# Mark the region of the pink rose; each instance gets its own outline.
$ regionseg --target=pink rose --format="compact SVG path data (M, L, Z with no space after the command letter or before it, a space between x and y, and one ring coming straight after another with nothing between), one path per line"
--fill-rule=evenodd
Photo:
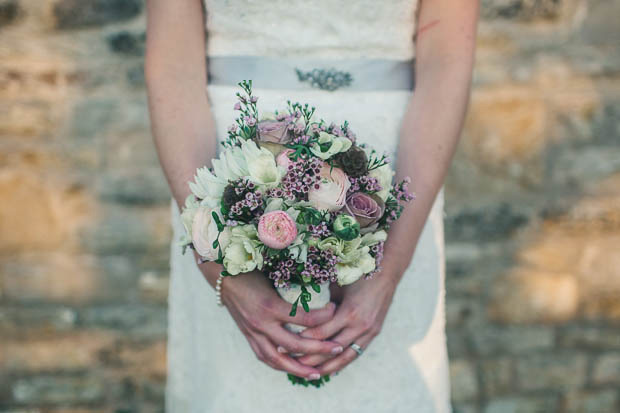
M312 188L308 191L308 199L313 206L319 210L338 211L345 205L347 192L351 184L348 177L340 168L332 167L324 162L320 172L320 179L318 187Z
M295 239L297 236L297 228L293 219L286 212L278 210L266 213L260 217L258 225L258 238L268 247L276 249L283 249L290 245Z
M269 142L278 143L287 143L289 139L288 128L288 124L282 121L268 120L263 120L258 123L258 135L260 140Z
M376 195L371 195L361 192L356 192L349 197L346 203L345 209L350 215L354 216L359 223L361 228L367 227L373 224L383 216L385 209L385 203Z
M277 155L276 160L276 164L285 168L288 168L289 165L292 164L292 160L290 159L289 155L295 152L294 150L289 148L284 150Z

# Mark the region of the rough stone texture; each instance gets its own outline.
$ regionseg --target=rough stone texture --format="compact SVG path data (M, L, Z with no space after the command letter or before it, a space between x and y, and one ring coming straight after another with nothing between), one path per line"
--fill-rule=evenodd
M57 20L57 26L61 29L71 29L82 28L107 24L130 19L137 16L142 11L142 4L141 0L61 0L54 6L54 14Z
M17 0L0 0L0 28L9 24L16 20L19 12L19 8Z
M578 413L601 412L612 412L617 410L619 397L616 391L612 390L601 390L595 391L591 390L589 391L582 391L568 394L565 399L564 411L567 413Z
M455 411L463 413L614 413L620 411L620 249L620 27L618 20L620 2L609 0L483 0L471 104L462 140L446 182L447 328ZM145 24L143 0L0 0L0 271L0 413L44 413L162 412L165 380L166 298L168 289L169 193L151 141L143 71Z

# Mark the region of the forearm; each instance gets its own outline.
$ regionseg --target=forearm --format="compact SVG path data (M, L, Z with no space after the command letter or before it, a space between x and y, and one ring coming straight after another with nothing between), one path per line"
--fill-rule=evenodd
M392 227L385 248L384 267L391 269L397 283L410 262L436 197L443 184L460 136L468 101L474 56L476 7L455 14L467 23L459 29L457 19L451 24L449 15L442 24L451 25L449 29L432 34L428 39L418 40L417 48L416 87L403 120L398 150L396 178L411 177L410 190L415 193L416 199L407 206L397 224ZM468 15L474 23L467 25Z
M197 168L208 164L215 154L216 143L214 122L209 107L206 92L206 76L204 22L200 1L169 2L165 0L149 0L147 11L148 20L147 33L147 48L145 62L145 73L153 137L162 168L176 202L181 206L189 193L188 181L192 179Z
M207 80L206 75L204 21L201 0L174 2L167 0L149 0L147 4L147 44L145 62L145 75L147 87L152 133L160 162L175 201L181 207L190 193L188 182L193 179L196 169L208 164L215 155L216 147L215 127L209 106L206 91ZM199 266L208 282L213 286L221 269L219 265L214 263L206 263Z

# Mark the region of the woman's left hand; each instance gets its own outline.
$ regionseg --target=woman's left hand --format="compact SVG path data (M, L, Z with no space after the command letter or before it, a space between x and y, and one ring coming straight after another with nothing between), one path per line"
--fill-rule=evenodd
M354 342L364 350L380 332L386 315L391 303L397 283L397 279L393 273L383 270L368 280L360 280L350 285L342 287L342 301L336 310L334 317L324 324L307 329L301 333L301 337L323 340L329 339L342 345L345 350L340 355L334 356L314 354L300 357L298 361L309 366L316 366L322 376L328 375L341 370L359 355L349 346Z

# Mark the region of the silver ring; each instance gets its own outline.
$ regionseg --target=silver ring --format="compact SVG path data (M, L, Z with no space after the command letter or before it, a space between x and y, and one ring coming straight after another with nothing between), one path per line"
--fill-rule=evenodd
M359 355L357 356L361 356L362 355L364 350L357 344L355 343L353 343L349 346Z

